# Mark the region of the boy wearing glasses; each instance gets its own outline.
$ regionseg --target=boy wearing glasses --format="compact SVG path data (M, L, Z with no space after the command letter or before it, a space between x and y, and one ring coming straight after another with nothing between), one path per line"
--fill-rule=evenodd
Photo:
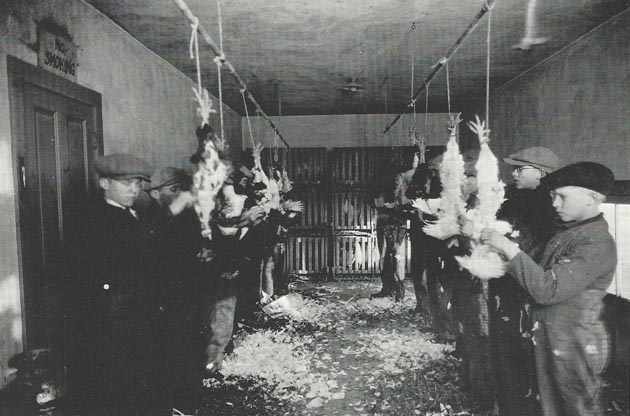
M617 258L615 242L608 231L608 225L598 208L613 187L614 176L606 166L591 162L580 162L566 166L546 176L544 184L551 193L552 206L562 222L560 230L550 239L538 261L533 260L514 242L490 229L482 230L482 243L489 245L508 259L508 273L534 300L531 310L533 323L532 336L535 352L536 372L543 415L602 415L600 396L602 385L601 375L607 364L609 356L608 334L601 319L603 304L602 300L615 272Z
M500 279L491 279L489 285L490 340L494 357L494 372L497 382L497 402L501 414L524 415L537 414L536 390L533 347L530 336L531 324L529 317L530 299L528 293L512 278L507 276ZM543 147L529 147L512 154L502 160L513 168L514 184L506 189L506 199L498 214L499 218L510 223L519 235L514 239L525 253L537 257L532 251L536 247L543 247L555 232L554 212L548 192L541 185L541 179L561 167L561 161L550 149Z

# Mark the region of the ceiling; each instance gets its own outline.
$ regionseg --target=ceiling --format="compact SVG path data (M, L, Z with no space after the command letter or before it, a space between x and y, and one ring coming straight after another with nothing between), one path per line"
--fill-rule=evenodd
M415 89L431 72L433 67L447 52L481 10L485 0L222 0L223 51L267 115L300 115L374 113L400 113L410 100L413 56ZM545 43L526 50L514 49L525 33L526 10L533 0L497 0L492 12L490 52L490 89L502 85L561 49L590 30L628 7L630 0L538 0L534 22L537 36L548 38ZM195 63L189 57L190 24L172 0L87 0L144 44L191 78L196 80ZM466 100L482 99L485 95L487 14L450 61L448 67L451 108L456 111ZM220 42L216 0L185 0L216 44ZM446 71L442 70L429 85L429 112L446 112L448 107ZM200 39L203 84L213 95L218 96L217 76L211 49ZM240 114L246 114L238 85L223 71L223 101ZM354 92L341 89L353 79L365 88ZM418 99L417 112L425 112L425 94Z

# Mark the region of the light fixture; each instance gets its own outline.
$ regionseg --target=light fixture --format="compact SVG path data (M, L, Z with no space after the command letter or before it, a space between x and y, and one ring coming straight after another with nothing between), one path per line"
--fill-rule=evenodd
M362 91L366 88L363 85L357 82L357 78L351 77L353 78L348 78L348 82L340 87L341 90L351 92L357 92Z

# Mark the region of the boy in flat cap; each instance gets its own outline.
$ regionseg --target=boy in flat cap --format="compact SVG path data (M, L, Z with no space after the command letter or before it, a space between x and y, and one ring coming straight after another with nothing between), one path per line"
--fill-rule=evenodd
M608 334L600 318L603 308L602 300L612 280L617 260L615 243L608 231L608 225L599 211L599 205L611 190L614 180L612 172L605 166L591 162L579 162L557 170L546 177L544 183L551 192L553 207L561 220L562 228L547 243L538 263L522 251L517 244L489 228L482 231L481 240L509 259L508 272L529 294L535 302L531 309L534 323L532 337L535 347L536 370L542 411L545 416L577 416L602 414L600 399L602 381L600 377L606 366L609 356Z
M150 181L151 169L146 162L132 155L122 153L108 155L97 160L95 166L102 195L86 211L81 235L73 252L76 270L72 284L75 324L78 330L72 340L74 344L71 356L70 375L73 380L76 404L85 411L95 408L105 408L137 415L166 413L166 408L161 408L157 369L157 344L155 340L159 312L150 258L153 254L151 226L132 208L141 194L142 182Z
M519 286L515 279L507 276L500 279L491 279L489 285L490 339L494 357L494 372L496 377L497 401L501 414L526 416L537 413L534 353L530 337L531 323L529 319L530 298L526 291ZM506 199L497 215L499 219L509 222L518 233L515 239L522 251L537 259L536 255L532 252L535 247L542 248L555 233L556 225L552 203L548 190L541 186L541 181L545 176L558 169L563 164L554 152L544 147L529 147L512 154L502 160L513 168L514 184L506 189Z
M197 406L200 392L202 374L203 354L200 333L202 329L200 311L201 269L197 255L202 245L201 228L197 213L190 207L185 209L178 215L169 215L165 218L165 209L178 200L190 193L191 179L184 169L169 166L155 170L146 189L152 201L146 213L155 231L155 245L153 259L153 267L156 272L155 277L161 288L159 296L160 304L164 308L165 322L162 341L166 353L163 368L167 369L164 379L168 381L168 399L172 407L191 415ZM172 213L169 209L166 214Z

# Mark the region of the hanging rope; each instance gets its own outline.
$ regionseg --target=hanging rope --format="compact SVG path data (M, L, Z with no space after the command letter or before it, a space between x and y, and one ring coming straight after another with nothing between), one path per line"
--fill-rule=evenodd
M488 14L487 37L486 41L487 45L487 52L486 75L486 118L485 120L486 124L486 128L489 128L489 113L490 91L490 56L491 34L492 10L495 5L490 5L486 3L488 10Z
M235 69L226 58L222 51L212 39L201 23L199 23L197 31L212 50L215 55L220 57L222 63L227 69L229 73L239 86L239 88L247 90L247 87L240 77ZM276 133L286 147L290 147L288 143L284 138L268 115L264 112L258 103L249 91L246 91L247 98L256 108L259 113ZM192 12L184 0L172 0L186 18L192 23L196 23L197 19Z
M198 93L201 94L202 89L201 78L201 74L199 54L198 31L199 21L195 16L195 21L190 25L192 30L191 35L190 41L189 45L190 59L195 59L198 90Z
M429 83L425 81L425 117L424 130L424 134L425 138L427 137L428 121L428 115L429 95Z
M279 119L282 115L282 103L280 91L280 84L279 82L277 86L278 104L278 113ZM274 161L277 162L278 160L278 151L277 134L274 134Z
M487 0L483 7L477 14L473 20L455 43L433 69L431 73L427 77L423 86L415 93L413 98L416 99L422 92L424 88L450 59L463 43L466 38L471 34L478 25L482 17L493 7L496 0ZM387 133L396 123L408 110L411 106L407 105L400 114L393 119L386 127L383 132L383 134Z
M447 92L447 96L448 110L449 116L451 115L450 92L450 79L449 72L448 61L445 66L446 78Z
M223 52L222 18L221 11L220 0L217 0L218 23L219 27L220 43L220 48L221 54L215 57L214 61L217 66L218 87L219 95L219 102L220 124L221 140L225 140L224 129L224 122L222 90L222 67L225 60L225 56Z
M243 100L243 102L246 114L246 118L250 135L251 144L253 149L255 148L255 144L251 125L247 104L245 97L245 90L243 89L241 90L240 90Z
M416 101L414 98L414 90L415 68L415 32L416 26L415 22L412 22L411 30L412 34L411 40L412 44L412 50L411 73L411 89L410 93L411 101L413 104L414 130L416 126Z

